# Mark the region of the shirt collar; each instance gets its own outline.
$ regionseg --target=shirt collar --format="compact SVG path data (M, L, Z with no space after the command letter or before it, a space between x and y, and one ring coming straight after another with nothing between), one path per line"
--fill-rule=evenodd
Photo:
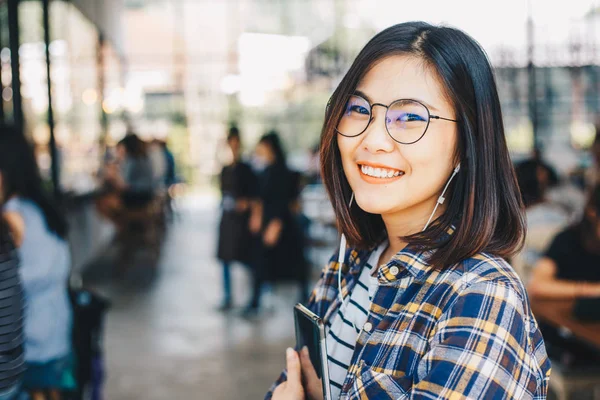
M433 266L426 261L438 250L434 249L423 249L415 246L407 245L406 247L393 256L391 260L386 264L382 265L379 269L378 274L378 278L381 283L390 283L395 281L402 277L406 272L412 276L415 280L421 280L430 272ZM453 234L455 230L455 226L451 225L440 240L445 241L449 236Z

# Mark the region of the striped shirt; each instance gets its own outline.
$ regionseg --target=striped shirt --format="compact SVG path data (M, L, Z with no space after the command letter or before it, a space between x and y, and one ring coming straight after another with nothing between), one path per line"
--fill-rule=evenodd
M378 268L377 277L379 285L372 300L367 321L371 329L363 329L359 334L339 398L346 400L383 399L513 399L546 400L551 368L541 333L531 310L525 288L511 266L502 258L486 253L476 254L452 265L442 268L426 263L433 251L408 246ZM334 255L309 298L308 307L327 323L335 316L339 307L337 274L340 267L343 271L342 292L345 298L356 287L360 273L372 251L348 249L343 265L338 264ZM274 389L288 378L285 370L266 395L265 399L271 399ZM447 236L454 232L450 227Z
M19 262L17 252L10 237L7 227L0 220L0 398L20 383L22 374L25 369L24 363L23 332L23 320L24 310L23 291L19 274Z
M329 370L332 398L338 398L350 364L360 330L367 320L371 301L378 284L377 278L373 276L374 266L378 266L379 258L387 246L387 241L374 251L363 268L356 286L348 298L344 300L344 304L338 309L337 314L328 321L327 346Z

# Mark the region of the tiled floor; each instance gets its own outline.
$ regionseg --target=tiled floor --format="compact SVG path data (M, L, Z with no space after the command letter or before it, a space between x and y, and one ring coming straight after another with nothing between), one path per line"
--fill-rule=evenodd
M136 261L125 270L117 264L112 249L107 250L85 271L84 280L110 298L113 304L106 321L105 339L107 376L105 398L113 400L148 399L260 399L283 367L285 347L293 345L293 322L291 310L297 297L296 287L278 287L272 299L273 311L253 321L242 319L236 311L225 315L214 310L220 298L220 268L214 257L217 216L216 199L203 196L188 199L180 205L179 217L172 225L165 241L158 263L154 262L148 251L138 251L131 257ZM236 302L241 306L249 296L247 272L239 265L234 271Z

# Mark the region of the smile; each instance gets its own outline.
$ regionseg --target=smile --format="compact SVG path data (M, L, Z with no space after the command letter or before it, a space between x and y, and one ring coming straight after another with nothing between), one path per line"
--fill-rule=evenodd
M364 180L365 177L369 181L377 180L378 181L387 181L394 180L404 175L404 172L399 170L387 167L367 165L363 164L358 164L359 170Z

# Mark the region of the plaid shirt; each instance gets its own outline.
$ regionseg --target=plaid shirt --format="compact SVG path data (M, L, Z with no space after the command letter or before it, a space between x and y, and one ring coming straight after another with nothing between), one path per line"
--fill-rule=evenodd
M542 337L531 311L525 289L514 271L503 259L486 254L478 254L446 269L436 269L424 261L430 252L404 249L378 271L379 287L372 301L368 322L372 324L371 332L361 331L341 393L340 399L546 399L550 366ZM337 283L338 262L333 257L309 299L309 308L327 322L334 317L339 306ZM348 250L343 267L342 293L345 298L357 282L362 267L369 257L370 251ZM285 370L264 398L269 400L276 386L287 379Z

